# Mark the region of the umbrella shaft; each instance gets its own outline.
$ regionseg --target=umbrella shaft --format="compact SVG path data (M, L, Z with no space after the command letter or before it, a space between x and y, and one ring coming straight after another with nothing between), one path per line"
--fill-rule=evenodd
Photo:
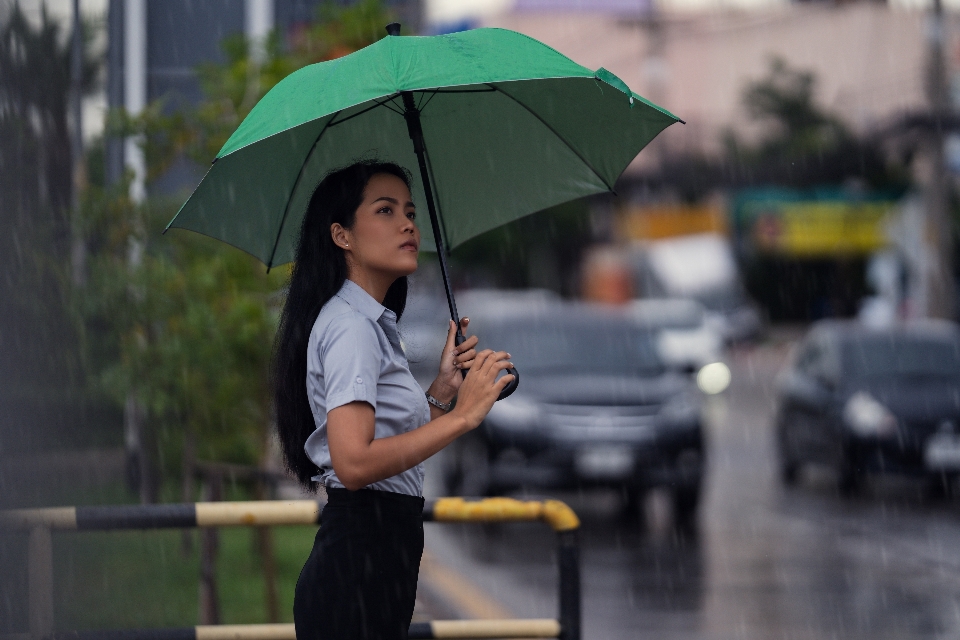
M401 95L405 110L404 116L408 127L408 131L417 157L428 210L440 265L446 296L451 317L456 325L456 345L462 343L465 339L462 333L455 301L449 279L446 255L434 199L432 187L426 161L426 151L419 111L416 107L412 92L404 91Z

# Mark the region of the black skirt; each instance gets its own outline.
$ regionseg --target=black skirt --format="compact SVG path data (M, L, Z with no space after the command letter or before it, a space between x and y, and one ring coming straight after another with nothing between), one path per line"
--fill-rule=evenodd
M406 640L415 602L419 570L423 547L423 498L376 490L349 491L345 489L327 488L328 501L321 515L321 523L312 551L303 568L297 583L294 604L294 620L298 640Z

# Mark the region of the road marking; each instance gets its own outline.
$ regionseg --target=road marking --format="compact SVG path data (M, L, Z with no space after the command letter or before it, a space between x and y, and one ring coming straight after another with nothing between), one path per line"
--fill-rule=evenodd
M467 619L512 619L516 617L514 613L485 591L454 569L441 563L430 552L424 551L421 562L420 576L437 595L445 599L459 613Z

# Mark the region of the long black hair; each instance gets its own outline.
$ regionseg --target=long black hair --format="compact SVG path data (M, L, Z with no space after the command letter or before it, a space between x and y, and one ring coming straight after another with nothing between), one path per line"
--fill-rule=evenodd
M317 466L306 456L304 443L316 427L308 400L306 386L308 340L313 326L322 308L341 288L348 274L345 252L333 242L330 230L332 223L338 223L348 229L352 228L368 182L376 174L388 174L398 177L410 188L410 176L406 170L393 163L365 160L332 172L321 181L312 196L302 223L294 265L274 347L272 376L277 427L281 446L287 467L307 490L314 490L311 477L317 474ZM405 307L407 294L407 277L400 277L391 285L383 302L399 319Z

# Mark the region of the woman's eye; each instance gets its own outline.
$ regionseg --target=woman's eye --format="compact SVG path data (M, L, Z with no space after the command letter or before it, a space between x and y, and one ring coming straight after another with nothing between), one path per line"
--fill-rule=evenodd
M413 220L417 219L416 218L416 212L412 211L410 212L408 212L407 215L408 219Z
M392 211L390 207L386 206L382 207L378 210L378 213L388 213L386 214L392 213Z

